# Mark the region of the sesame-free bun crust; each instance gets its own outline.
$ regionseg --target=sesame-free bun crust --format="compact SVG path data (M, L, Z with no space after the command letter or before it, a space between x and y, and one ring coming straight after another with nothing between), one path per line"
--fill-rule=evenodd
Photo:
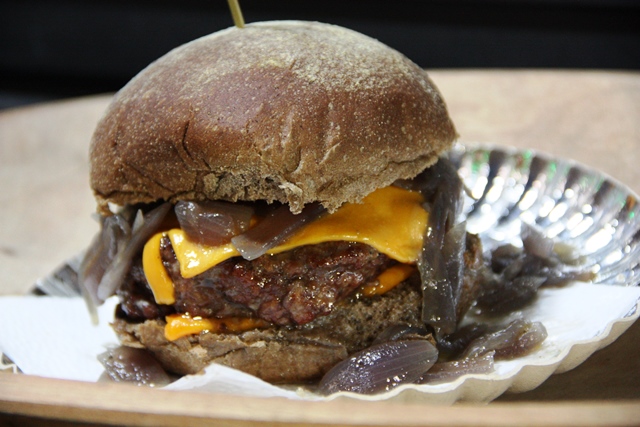
M289 204L292 211L299 212L306 203L320 201L331 211L347 201L359 201L367 194L396 180L412 177L436 161L438 155L450 147L456 135L442 98L424 71L398 52L364 35L334 25L293 21L276 21L251 24L242 29L230 28L193 41L175 49L151 64L118 92L96 129L91 146L91 184L101 208L106 208L108 201L120 205L161 200L176 201L181 199L248 200L278 201Z

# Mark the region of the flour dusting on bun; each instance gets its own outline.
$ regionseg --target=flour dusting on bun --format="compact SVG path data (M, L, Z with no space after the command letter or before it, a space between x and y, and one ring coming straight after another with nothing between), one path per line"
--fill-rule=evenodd
M119 92L95 131L91 151L91 185L102 207L111 202L119 205L183 200L276 201L288 204L293 212L299 212L305 204L318 201L332 212L345 202L356 202L375 189L389 185L397 179L411 178L437 160L438 155L449 148L457 135L441 96L424 71L400 53L369 37L338 26L311 22L283 21L250 24L241 29L234 27L187 43L152 63Z

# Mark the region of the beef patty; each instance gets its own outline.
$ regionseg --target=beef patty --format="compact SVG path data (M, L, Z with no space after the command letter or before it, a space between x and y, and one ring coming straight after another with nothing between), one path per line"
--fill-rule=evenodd
M157 318L173 312L188 313L192 316L213 317L219 318L233 316L260 318L277 325L302 325L310 322L317 317L329 314L337 303L349 296L360 286L373 282L381 272L396 262L365 244L339 241L304 246L279 254L262 256L251 261L236 256L193 278L183 278L180 274L179 265L168 238L164 237L161 243L161 256L165 267L174 284L176 303L172 306L161 306L156 303L142 271L141 260L136 261L127 279L118 292L122 302L121 310L131 321Z

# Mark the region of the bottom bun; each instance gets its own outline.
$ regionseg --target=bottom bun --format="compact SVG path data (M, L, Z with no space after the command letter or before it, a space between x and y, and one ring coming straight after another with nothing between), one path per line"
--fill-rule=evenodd
M421 326L420 313L422 298L418 282L413 278L381 296L354 298L337 306L330 315L319 318L308 324L297 328L281 327L258 329L236 334L203 333L168 341L164 335L165 322L159 319L146 321L142 323L131 323L121 319L116 319L113 326L123 345L149 349L167 371L181 375L197 373L211 363L217 363L238 369L272 383L301 383L317 380L332 367L352 353L368 347L376 337L387 327L398 324Z

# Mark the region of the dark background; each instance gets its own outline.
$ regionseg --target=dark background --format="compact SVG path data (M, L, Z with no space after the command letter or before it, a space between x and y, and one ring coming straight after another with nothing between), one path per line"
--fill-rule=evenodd
M462 1L408 0L383 1L377 0L240 0L246 22L276 19L298 19L323 21L349 27L376 38L401 51L424 68L553 68L631 70L640 70L640 0L466 0ZM47 100L115 91L152 60L176 46L195 38L234 25L225 0L0 0L0 109Z

